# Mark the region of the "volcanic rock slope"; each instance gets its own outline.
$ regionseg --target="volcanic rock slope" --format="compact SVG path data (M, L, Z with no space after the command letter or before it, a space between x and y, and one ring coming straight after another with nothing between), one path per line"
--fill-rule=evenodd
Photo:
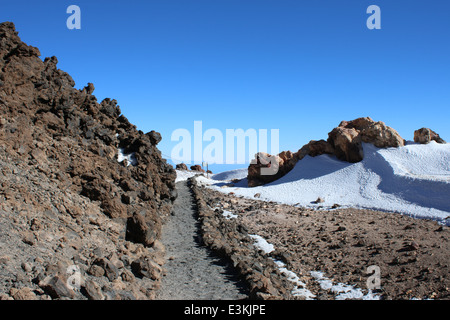
M163 222L170 214L175 196L175 171L162 157L156 146L161 139L160 134L154 131L145 134L132 125L121 112L116 100L106 99L99 103L93 94L94 88L92 83L80 90L74 88L75 82L66 72L57 69L57 57L41 59L39 50L22 42L12 22L0 23L0 299L144 299L153 298L163 273L163 247L159 241Z

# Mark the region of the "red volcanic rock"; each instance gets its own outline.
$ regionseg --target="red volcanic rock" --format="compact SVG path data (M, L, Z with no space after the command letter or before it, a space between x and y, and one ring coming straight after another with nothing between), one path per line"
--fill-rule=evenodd
M205 172L200 165L194 165L189 168L193 171L196 171L204 173Z
M333 147L335 151L335 155L340 159L352 163L361 161L363 157L362 141L359 132L353 128L337 127L330 132L328 140Z
M178 170L188 170L188 168L186 164L182 163L178 164L176 166L177 171Z
M298 160L296 157L296 155L289 151L280 153L278 156L273 156L269 154L261 152L255 155L255 158L250 165L248 169L248 174L247 178L249 187L253 187L265 184L276 180L283 176L291 170L295 165Z
M314 157L323 154L333 154L333 147L326 141L322 140L318 141L313 140L303 147L296 153L292 153L291 151L285 151L275 156L265 153L258 153L253 161L253 163L249 165L247 178L249 187L253 187L272 182L280 178L289 172L294 168L298 161L302 159L307 155Z
M426 144L432 141L436 141L437 143L444 144L446 143L437 133L432 130L428 128L423 128L416 130L414 133L414 142L422 144Z
M342 121L339 126L340 127L350 129L355 129L361 136L361 140L366 143L370 143L374 145L379 148L396 147L405 146L405 140L399 135L397 131L380 121L376 122L369 117L363 117L365 118L360 118L350 121Z
M91 268L94 274L95 269L104 268L106 277L97 278L87 273L83 275L83 290L73 290L67 287L68 267L74 264L82 270L89 270L91 258L109 259L114 260L124 279L133 275L129 263L144 256L158 264L159 259L153 257L157 251L155 245L160 235L163 221L169 217L176 197L175 182L176 172L162 157L156 146L161 140L161 135L154 131L144 134L122 114L116 100L108 98L99 103L93 94L95 87L90 83L82 89L76 89L72 77L57 67L58 59L54 57L41 59L39 50L22 42L12 22L0 23L0 190L2 219L0 227L3 233L10 235L0 250L0 257L8 255L21 258L9 265L1 264L1 278L8 279L0 283L0 292L11 292L19 297L27 293L11 291L11 285L17 288L31 287L37 298L101 298L106 296L105 287L112 299L142 299L154 297L160 276L151 275L153 279L137 278L131 283L119 282L113 264L103 263ZM28 276L18 278L15 274L22 261L27 269L38 270L40 280L31 282ZM132 159L131 163L118 163L119 158ZM127 257L127 263L121 262L118 255ZM143 247L152 247L151 252Z
M335 154L339 159L350 162L360 162L363 158L363 151L362 142L370 143L380 148L395 147L405 146L405 140L399 135L397 131L380 121L378 122L373 121L369 116L364 118L360 118L350 121L342 121L339 126L330 132L328 141L335 149Z
M318 141L312 140L307 144L300 149L297 153L297 157L300 161L301 160L307 155L314 157L324 154L334 154L334 149L332 145L328 142L324 140L320 140Z

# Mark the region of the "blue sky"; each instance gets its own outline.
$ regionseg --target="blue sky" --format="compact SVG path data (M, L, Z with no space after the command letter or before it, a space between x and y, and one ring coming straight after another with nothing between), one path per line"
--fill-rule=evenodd
M310 140L326 139L328 133L342 121L368 115L394 128L407 140L412 140L414 130L428 126L450 141L450 1L320 0L311 1L289 0L211 0L81 1L28 1L1 1L0 21L13 21L23 41L40 49L43 57L56 55L59 60L59 68L67 72L75 79L77 89L94 82L98 101L108 97L117 99L124 115L142 131L158 130L164 136L159 148L168 156L176 143L170 139L174 129L183 128L193 131L194 121L203 121L203 129L216 128L224 132L228 129L280 129L280 150L296 151ZM81 30L70 30L66 28L67 7L73 4L81 8ZM373 3L381 8L381 30L368 30L366 8ZM212 166L214 172L245 165Z

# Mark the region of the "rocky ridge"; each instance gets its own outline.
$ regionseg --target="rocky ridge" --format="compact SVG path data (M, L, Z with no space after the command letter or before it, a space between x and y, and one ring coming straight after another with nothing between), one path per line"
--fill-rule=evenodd
M148 299L153 297L163 272L164 255L159 239L163 222L170 214L176 194L175 185L176 172L162 157L157 145L161 140L161 135L154 131L145 134L129 122L121 112L116 100L107 98L99 103L93 93L95 89L91 83L79 90L75 88L75 82L67 73L57 68L57 57L41 59L39 50L22 42L12 22L0 23L0 230L0 295L2 299Z

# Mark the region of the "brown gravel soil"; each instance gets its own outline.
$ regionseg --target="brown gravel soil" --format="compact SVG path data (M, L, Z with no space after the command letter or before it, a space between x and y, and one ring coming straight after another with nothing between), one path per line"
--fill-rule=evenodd
M287 268L294 272L307 287L319 299L336 299L336 293L324 289L316 279L311 276L311 272L320 271L335 284L340 283L351 285L368 293L367 288L375 282L376 275L368 268L375 265L379 273L380 288L371 291L383 299L391 300L416 299L449 299L450 280L448 270L450 261L449 228L430 220L419 220L396 213L381 212L368 210L348 209L337 208L329 211L313 210L257 200L241 198L204 188L204 193L214 207L237 215L238 222L243 224L248 230L250 234L260 235L277 249L272 255L279 254L287 264Z

